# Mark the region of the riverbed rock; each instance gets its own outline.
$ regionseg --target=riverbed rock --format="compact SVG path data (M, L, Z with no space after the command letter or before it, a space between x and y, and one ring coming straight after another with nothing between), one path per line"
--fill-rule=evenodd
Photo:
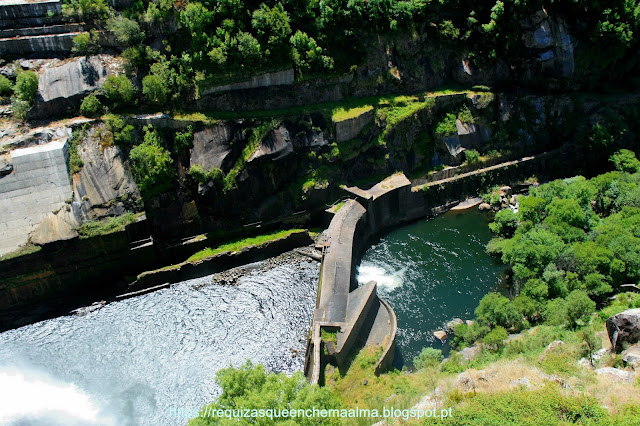
M261 142L257 149L251 156L247 162L251 162L264 157L268 157L274 160L279 160L293 153L293 145L287 128L283 124L276 129L272 130Z
M60 209L56 214L49 213L46 218L42 221L30 235L30 241L35 244L41 245L55 241L66 240L74 238L78 236L77 229L82 223L82 215L79 202L71 205L66 205Z
M464 324L463 320L459 318L454 318L446 324L445 329L446 333L452 333L456 330L455 329L456 326Z
M640 309L633 309L624 311L607 319L606 324L608 335L614 351L619 352L624 348L625 344L633 345L640 341Z
M633 381L634 377L633 373L616 368L610 367L605 367L594 370L597 375L606 375L611 377L618 381L624 381L629 382Z
M487 203L481 203L478 208L479 208L480 211L487 211L491 210L491 205Z
M438 330L433 332L433 335L437 338L442 341L445 341L447 338L447 333L443 330Z

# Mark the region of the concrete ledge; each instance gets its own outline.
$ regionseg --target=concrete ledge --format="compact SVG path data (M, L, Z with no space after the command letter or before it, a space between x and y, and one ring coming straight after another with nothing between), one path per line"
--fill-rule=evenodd
M294 83L294 72L293 68L254 76L247 80L240 82L211 87L202 90L201 95L202 96L228 91L266 87L282 85L290 85Z

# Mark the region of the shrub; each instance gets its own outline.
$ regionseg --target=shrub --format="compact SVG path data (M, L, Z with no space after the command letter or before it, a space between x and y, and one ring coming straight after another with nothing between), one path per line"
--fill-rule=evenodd
M105 123L108 129L113 135L113 140L117 145L122 146L126 146L131 145L134 141L134 133L135 129L132 125L128 125L124 119L118 116L114 115L110 115L106 117Z
M472 150L464 150L466 162L469 164L474 164L479 162L480 160L480 156L477 150L470 149Z
M435 132L438 135L443 137L455 134L457 134L457 128L456 124L457 116L451 113L447 113L445 117L436 125Z
M73 51L82 55L86 55L92 51L94 47L90 33L85 32L79 34L73 38Z
M161 193L171 187L173 176L174 178L173 162L168 151L161 146L159 136L154 129L149 126L145 129L145 135L143 143L134 147L130 153L130 157L134 174L143 198L148 199Z
M18 74L14 88L14 93L17 98L22 101L28 102L29 104L33 103L38 90L38 77L36 73L32 71L26 71Z
M190 124L185 132L178 132L175 134L174 147L176 152L183 152L188 150L193 147L193 128Z
M467 106L466 105L461 108L461 109L458 115L458 119L462 122L465 123L469 123L471 124L475 122L475 120L471 112Z
M129 104L130 104L133 99L135 91L133 85L129 79L125 75L115 76L111 76L108 76L102 88L102 92L113 107L120 108Z
M0 75L0 96L5 96L11 94L13 87L13 83L8 78L3 75Z
M483 338L484 345L494 350L498 350L503 346L503 342L508 338L508 334L505 328L498 326L492 330Z
M91 117L97 117L101 115L103 111L103 106L95 94L92 93L85 97L82 102L80 107L80 111L84 116Z
M475 311L475 313L478 319L491 326L501 326L506 328L517 325L521 319L521 315L510 303L509 299L496 292L491 292L483 297Z
M13 116L18 120L25 120L32 103L15 98L14 98L11 105L12 111Z
M429 347L425 347L418 356L414 357L413 360L414 367L417 369L422 369L426 367L430 367L438 365L442 359L442 350L436 349Z
M203 408L201 412L214 412L218 410L237 409L241 407L246 410L262 410L266 407L281 410L287 409L302 410L310 409L329 410L342 408L342 403L338 394L328 387L320 387L316 385L309 385L302 373L298 372L289 377L283 373L268 373L262 365L253 366L248 360L245 365L239 368L230 367L219 371L216 375L216 381L223 391L213 403ZM189 421L189 426L199 426L219 424L219 419L202 415ZM323 424L334 425L341 424L340 419L336 418L326 418L320 422L304 421L300 424ZM283 417L275 418L263 424L293 424L292 419Z

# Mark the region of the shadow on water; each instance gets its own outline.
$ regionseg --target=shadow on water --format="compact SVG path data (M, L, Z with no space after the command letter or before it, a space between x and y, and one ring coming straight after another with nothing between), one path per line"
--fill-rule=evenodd
M422 348L427 346L442 350L445 355L450 351L449 342L442 342L433 335L433 331L440 329L453 318L472 319L479 300L488 292L495 291L508 294L505 265L486 253L485 248L492 235L488 228L489 216L474 209L464 211L452 211L428 220L423 220L395 229L379 238L363 255L357 271L358 280L361 284L373 280L378 281L378 292L395 310L398 320L398 329L396 345L396 368L412 364L413 358L419 354Z

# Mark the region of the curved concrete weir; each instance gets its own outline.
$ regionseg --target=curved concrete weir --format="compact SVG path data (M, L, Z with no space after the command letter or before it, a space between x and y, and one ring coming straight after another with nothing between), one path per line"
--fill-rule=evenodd
M355 276L355 266L370 237L382 230L401 221L400 207L410 194L411 183L404 175L398 174L388 178L368 190L353 188L346 189L355 199L348 200L337 212L329 225L323 245L323 257L317 302L307 349L305 372L311 384L321 382L322 367L328 357L332 357L339 366L345 365L352 350L365 346L383 346L383 352L375 367L377 374L393 363L397 320L392 307L378 297L374 280L358 288ZM322 330L336 333L335 341L327 341L322 338Z

